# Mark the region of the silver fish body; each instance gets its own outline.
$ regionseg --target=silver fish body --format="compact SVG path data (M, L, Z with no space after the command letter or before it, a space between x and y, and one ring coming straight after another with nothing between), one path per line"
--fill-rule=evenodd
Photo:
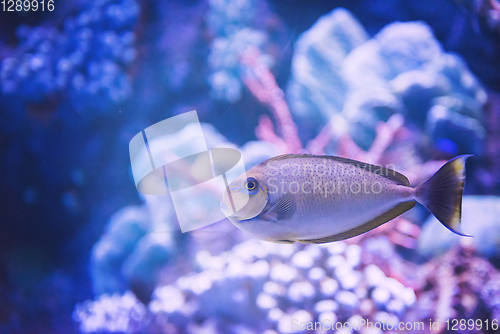
M410 187L408 179L394 170L340 157L303 155L285 155L270 159L254 167L243 176L233 181L229 188L234 192L245 192L248 197L248 202L239 212L233 212L229 209L237 199L228 189L222 203L223 211L235 226L263 240L288 243L297 241L319 243L346 239L365 232L380 225L410 209L419 201L428 206L431 195L428 182L416 188ZM447 173L462 181L458 186L461 206L461 192L463 188L463 167L467 155L460 159L450 161ZM457 233L460 219L455 210L444 224ZM255 189L247 190L255 185Z

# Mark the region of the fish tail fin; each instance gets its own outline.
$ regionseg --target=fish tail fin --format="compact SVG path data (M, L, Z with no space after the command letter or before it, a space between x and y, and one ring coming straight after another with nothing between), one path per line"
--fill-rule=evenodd
M444 165L428 180L422 184L416 187L416 200L425 206L443 225L456 234L463 236L470 236L462 233L461 224L462 198L465 181L465 161L473 155L461 155L449 161Z

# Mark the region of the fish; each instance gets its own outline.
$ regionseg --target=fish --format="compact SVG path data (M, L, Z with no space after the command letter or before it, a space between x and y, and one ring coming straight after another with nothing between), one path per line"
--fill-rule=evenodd
M236 227L259 239L279 243L323 243L339 241L357 236L388 222L414 207L417 202L424 206L447 228L458 235L465 236L461 227L462 197L465 184L465 162L471 155L458 156L444 164L430 179L415 187L411 187L409 180L405 176L391 168L374 165L363 162L336 156L299 154L287 154L271 158L255 166L243 174L237 177L226 187L220 204L222 212Z

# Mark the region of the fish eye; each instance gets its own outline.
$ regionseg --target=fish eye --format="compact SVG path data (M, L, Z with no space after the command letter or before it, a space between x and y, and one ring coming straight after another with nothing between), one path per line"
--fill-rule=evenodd
M258 187L258 181L254 178L252 177L248 177L245 183L245 189L249 191L252 191L257 189Z

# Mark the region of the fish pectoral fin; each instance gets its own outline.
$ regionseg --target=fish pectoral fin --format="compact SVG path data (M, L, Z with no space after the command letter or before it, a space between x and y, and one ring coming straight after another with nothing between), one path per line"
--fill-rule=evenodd
M299 242L304 243L316 243L314 244L322 243L333 242L351 238L358 235L362 234L379 226L391 220L414 207L416 205L416 201L407 201L409 202L404 202L397 205L388 211L366 223L351 230L346 231L338 234L318 239L302 240L298 240Z
M295 207L291 196L285 196L273 205L270 209L259 216L260 219L271 221L278 222L290 219L295 211Z

